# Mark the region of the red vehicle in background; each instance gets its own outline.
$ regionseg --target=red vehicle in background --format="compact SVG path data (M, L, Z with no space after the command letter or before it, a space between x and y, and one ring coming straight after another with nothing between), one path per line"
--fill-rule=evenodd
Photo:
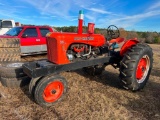
M52 27L46 26L21 26L19 27L15 27L11 29L3 35L0 36L1 41L4 37L5 40L7 37L8 41L10 38L18 38L20 39L19 43L20 51L21 55L34 54L38 52L38 53L45 52L47 51L46 44L46 35L48 32L52 32L54 31Z

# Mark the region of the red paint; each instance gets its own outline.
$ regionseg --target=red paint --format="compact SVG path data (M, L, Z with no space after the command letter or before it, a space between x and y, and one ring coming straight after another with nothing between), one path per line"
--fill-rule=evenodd
M109 43L115 43L116 42L118 44L124 41L124 38L122 38L118 37L118 38L110 40Z
M58 81L53 81L55 82L52 82L46 86L46 88L44 90L43 95L43 99L47 102L51 102L49 103L57 101L62 95L64 90L64 86L62 82Z
M84 47L85 49L84 45L83 47L79 48L74 47L74 49L73 47L74 51L79 53L80 52L84 51Z
M146 58L142 58L142 60L141 58L138 64L136 74L136 78L139 80L141 80L144 75L144 74L146 70L147 64L147 59Z
M78 34L82 34L83 32L83 20L81 19L79 19L78 26Z
M48 56L48 60L54 63L59 64L65 64L70 63L70 62L67 57L67 53L66 55L68 49L71 44L78 43L86 44L97 47L102 46L106 43L105 37L103 35L97 34L80 34L82 35L75 33L58 33L54 32L50 34L51 35L47 37L47 46Z
M129 39L131 40L127 40L123 45L120 51L120 55L123 56L129 48L130 48L136 44L140 42L139 41L135 39Z
M46 37L43 37L41 36L39 28L47 28L51 31L49 32L53 32L52 28L48 27L34 26L24 26L24 28L18 36L19 37L21 42L21 46L27 46L38 45L42 45L46 44ZM22 37L23 33L27 28L36 28L38 35L37 37L30 37L24 38Z
M28 46L41 45L45 45L46 43L46 37L43 37L41 36L39 28L48 28L50 32L53 32L53 29L51 27L45 26L22 26L23 29L22 30L17 36L10 36L4 35L0 36L0 38L19 38L20 40L20 45L23 46ZM29 28L36 28L36 30L38 34L38 36L36 37L29 37L23 38L22 36L25 30Z
M88 23L88 32L89 34L93 34L94 32L94 28L95 24L93 23Z

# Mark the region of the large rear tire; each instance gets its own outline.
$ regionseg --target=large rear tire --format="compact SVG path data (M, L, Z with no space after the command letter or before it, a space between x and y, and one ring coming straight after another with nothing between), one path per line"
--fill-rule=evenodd
M8 56L4 57L0 57L0 63L7 63L16 62L20 62L21 60L21 56L19 55L17 56L12 57L14 56L11 57L11 56L6 57Z
M128 89L133 91L137 91L138 90L143 89L143 88L146 84L149 78L152 67L153 61L153 55L152 50L150 46L146 44L138 43L127 51L124 56L121 62L120 63L120 74L119 76L120 80L120 84L121 84L123 88Z
M20 47L20 43L19 38L0 38L0 47L5 48L15 48Z
M20 54L20 47L16 47L18 48L0 48L0 54L2 57L2 54Z
M20 44L20 39L18 38L0 38L0 63L4 63L11 62L15 61L13 62L21 61L21 57Z

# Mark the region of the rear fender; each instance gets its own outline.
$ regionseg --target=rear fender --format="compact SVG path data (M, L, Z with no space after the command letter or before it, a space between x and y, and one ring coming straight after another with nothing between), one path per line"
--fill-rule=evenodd
M140 42L136 39L129 39L131 40L127 40L123 45L121 48L120 52L120 56L123 56L129 48L130 48Z

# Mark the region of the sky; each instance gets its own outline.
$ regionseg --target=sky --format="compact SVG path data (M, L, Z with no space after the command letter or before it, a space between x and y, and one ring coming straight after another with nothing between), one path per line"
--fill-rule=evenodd
M115 25L120 28L123 28L127 30L146 31L155 31L160 32L160 0L0 0L0 19L12 19L16 21L18 21L23 24L45 25L49 25L57 27L66 26L77 26L78 22L78 18L79 10L83 10L84 12L84 16L85 26L86 24L87 26L88 22L93 22L95 23L95 27L102 28L106 28L110 25Z

